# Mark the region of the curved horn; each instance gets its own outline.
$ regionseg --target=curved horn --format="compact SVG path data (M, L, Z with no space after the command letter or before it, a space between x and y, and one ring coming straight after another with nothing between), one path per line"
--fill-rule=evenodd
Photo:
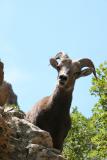
M90 59L86 58L83 59L81 59L79 60L81 68L86 67L92 68L93 72L94 75L97 80L97 77L95 67L93 63Z
M63 52L60 52L56 54L55 59L60 59L60 60L64 59L69 58L69 56Z
M60 59L62 61L64 59L68 59L70 57L68 55L63 52L58 52L60 53L57 53L55 57L51 58L50 59L50 64L56 69L58 69L57 66L58 68L58 64L57 59Z
M57 69L58 63L56 59L54 58L50 58L50 62L51 66L55 68L56 69Z

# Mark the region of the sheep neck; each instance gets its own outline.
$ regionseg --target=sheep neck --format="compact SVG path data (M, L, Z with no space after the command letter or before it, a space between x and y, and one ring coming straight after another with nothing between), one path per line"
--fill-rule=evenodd
M61 88L57 86L56 87L51 97L51 104L55 110L56 107L58 112L58 109L61 113L62 112L66 113L64 112L69 113L70 112L70 108L72 100L72 96L73 90L74 88L69 89L69 91L67 90L66 92L66 90Z

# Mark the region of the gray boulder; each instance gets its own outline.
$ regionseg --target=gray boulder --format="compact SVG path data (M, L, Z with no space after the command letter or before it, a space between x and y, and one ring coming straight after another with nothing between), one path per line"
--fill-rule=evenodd
M13 109L14 110L8 108L4 109L4 112L1 112L0 115L1 119L0 120L0 160L43 160L64 160L59 151L53 148L52 139L49 133L40 129L36 126L24 119L25 114L21 111L20 111ZM1 144L2 140L4 142Z

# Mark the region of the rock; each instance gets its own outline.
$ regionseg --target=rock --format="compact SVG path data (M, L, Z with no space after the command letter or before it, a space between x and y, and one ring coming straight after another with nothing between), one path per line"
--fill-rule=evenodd
M10 105L15 104L13 105L18 105L17 101L17 97L12 88L12 85L9 83L5 81L3 81L2 85L0 87L0 105L2 106L6 104Z
M8 108L4 109L4 112L0 114L1 115L0 122L0 160L64 160L59 151L53 148L52 139L49 133L40 129L36 126L24 119L23 119L25 114L21 111L19 111L19 114L15 112L18 112L18 110L7 107Z
M9 128L8 124L5 119L2 115L1 113L0 116L0 160L7 160L8 158L8 157L10 150L10 146L9 142L11 133L11 129Z
M8 98L9 94L9 88L7 83L5 82L4 81L0 87L0 106L3 106L6 102Z
M28 152L27 158L30 160L32 160L32 158L35 160L64 160L62 156L57 154L51 149L48 148L48 150L46 147L36 144L29 144L31 145L27 146Z
M0 113L1 115L4 111L4 108L0 106Z
M20 119L24 119L25 117L25 113L16 106L14 105L8 105L10 106L6 105L5 105L3 110L6 114L8 118L10 116L15 117L13 116L20 118ZM3 108L2 106L1 108ZM2 111L2 110L1 109L1 111Z
M11 84L9 83L7 83L9 91L8 97L6 103L8 105L12 105L13 104L17 106L18 106L17 97L17 96L14 92Z
M3 68L4 70L4 65L0 60L0 85L2 85L4 79L4 75Z
M9 83L5 81L4 80L4 70L3 72L4 68L4 64L0 61L0 106L2 106L7 103L8 104L13 105L11 104L18 105L17 100L17 96L14 92L12 88L12 85Z

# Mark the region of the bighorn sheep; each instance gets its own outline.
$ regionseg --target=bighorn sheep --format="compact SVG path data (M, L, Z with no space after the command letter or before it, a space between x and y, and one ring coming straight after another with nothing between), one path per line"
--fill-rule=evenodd
M4 70L4 65L0 60L0 106L2 106L6 104L8 105L9 103L10 105L13 104L18 105L17 101L17 97L12 88L12 85L9 83L5 81L4 80L4 73L3 68Z
M52 137L53 143L53 147L57 149L62 150L64 140L71 126L70 112L70 108L72 100L72 95L74 88L74 86L76 79L81 77L90 75L92 72L96 78L96 73L95 68L93 62L89 59L87 59L87 58L76 61L71 60L68 55L62 52L59 52L55 57L50 59L50 63L58 72L57 84L55 89L51 95L42 99L33 107L31 111L29 111L26 115L26 119L28 120L42 129L48 131ZM59 61L56 60L59 59ZM88 68L83 68L86 67Z

